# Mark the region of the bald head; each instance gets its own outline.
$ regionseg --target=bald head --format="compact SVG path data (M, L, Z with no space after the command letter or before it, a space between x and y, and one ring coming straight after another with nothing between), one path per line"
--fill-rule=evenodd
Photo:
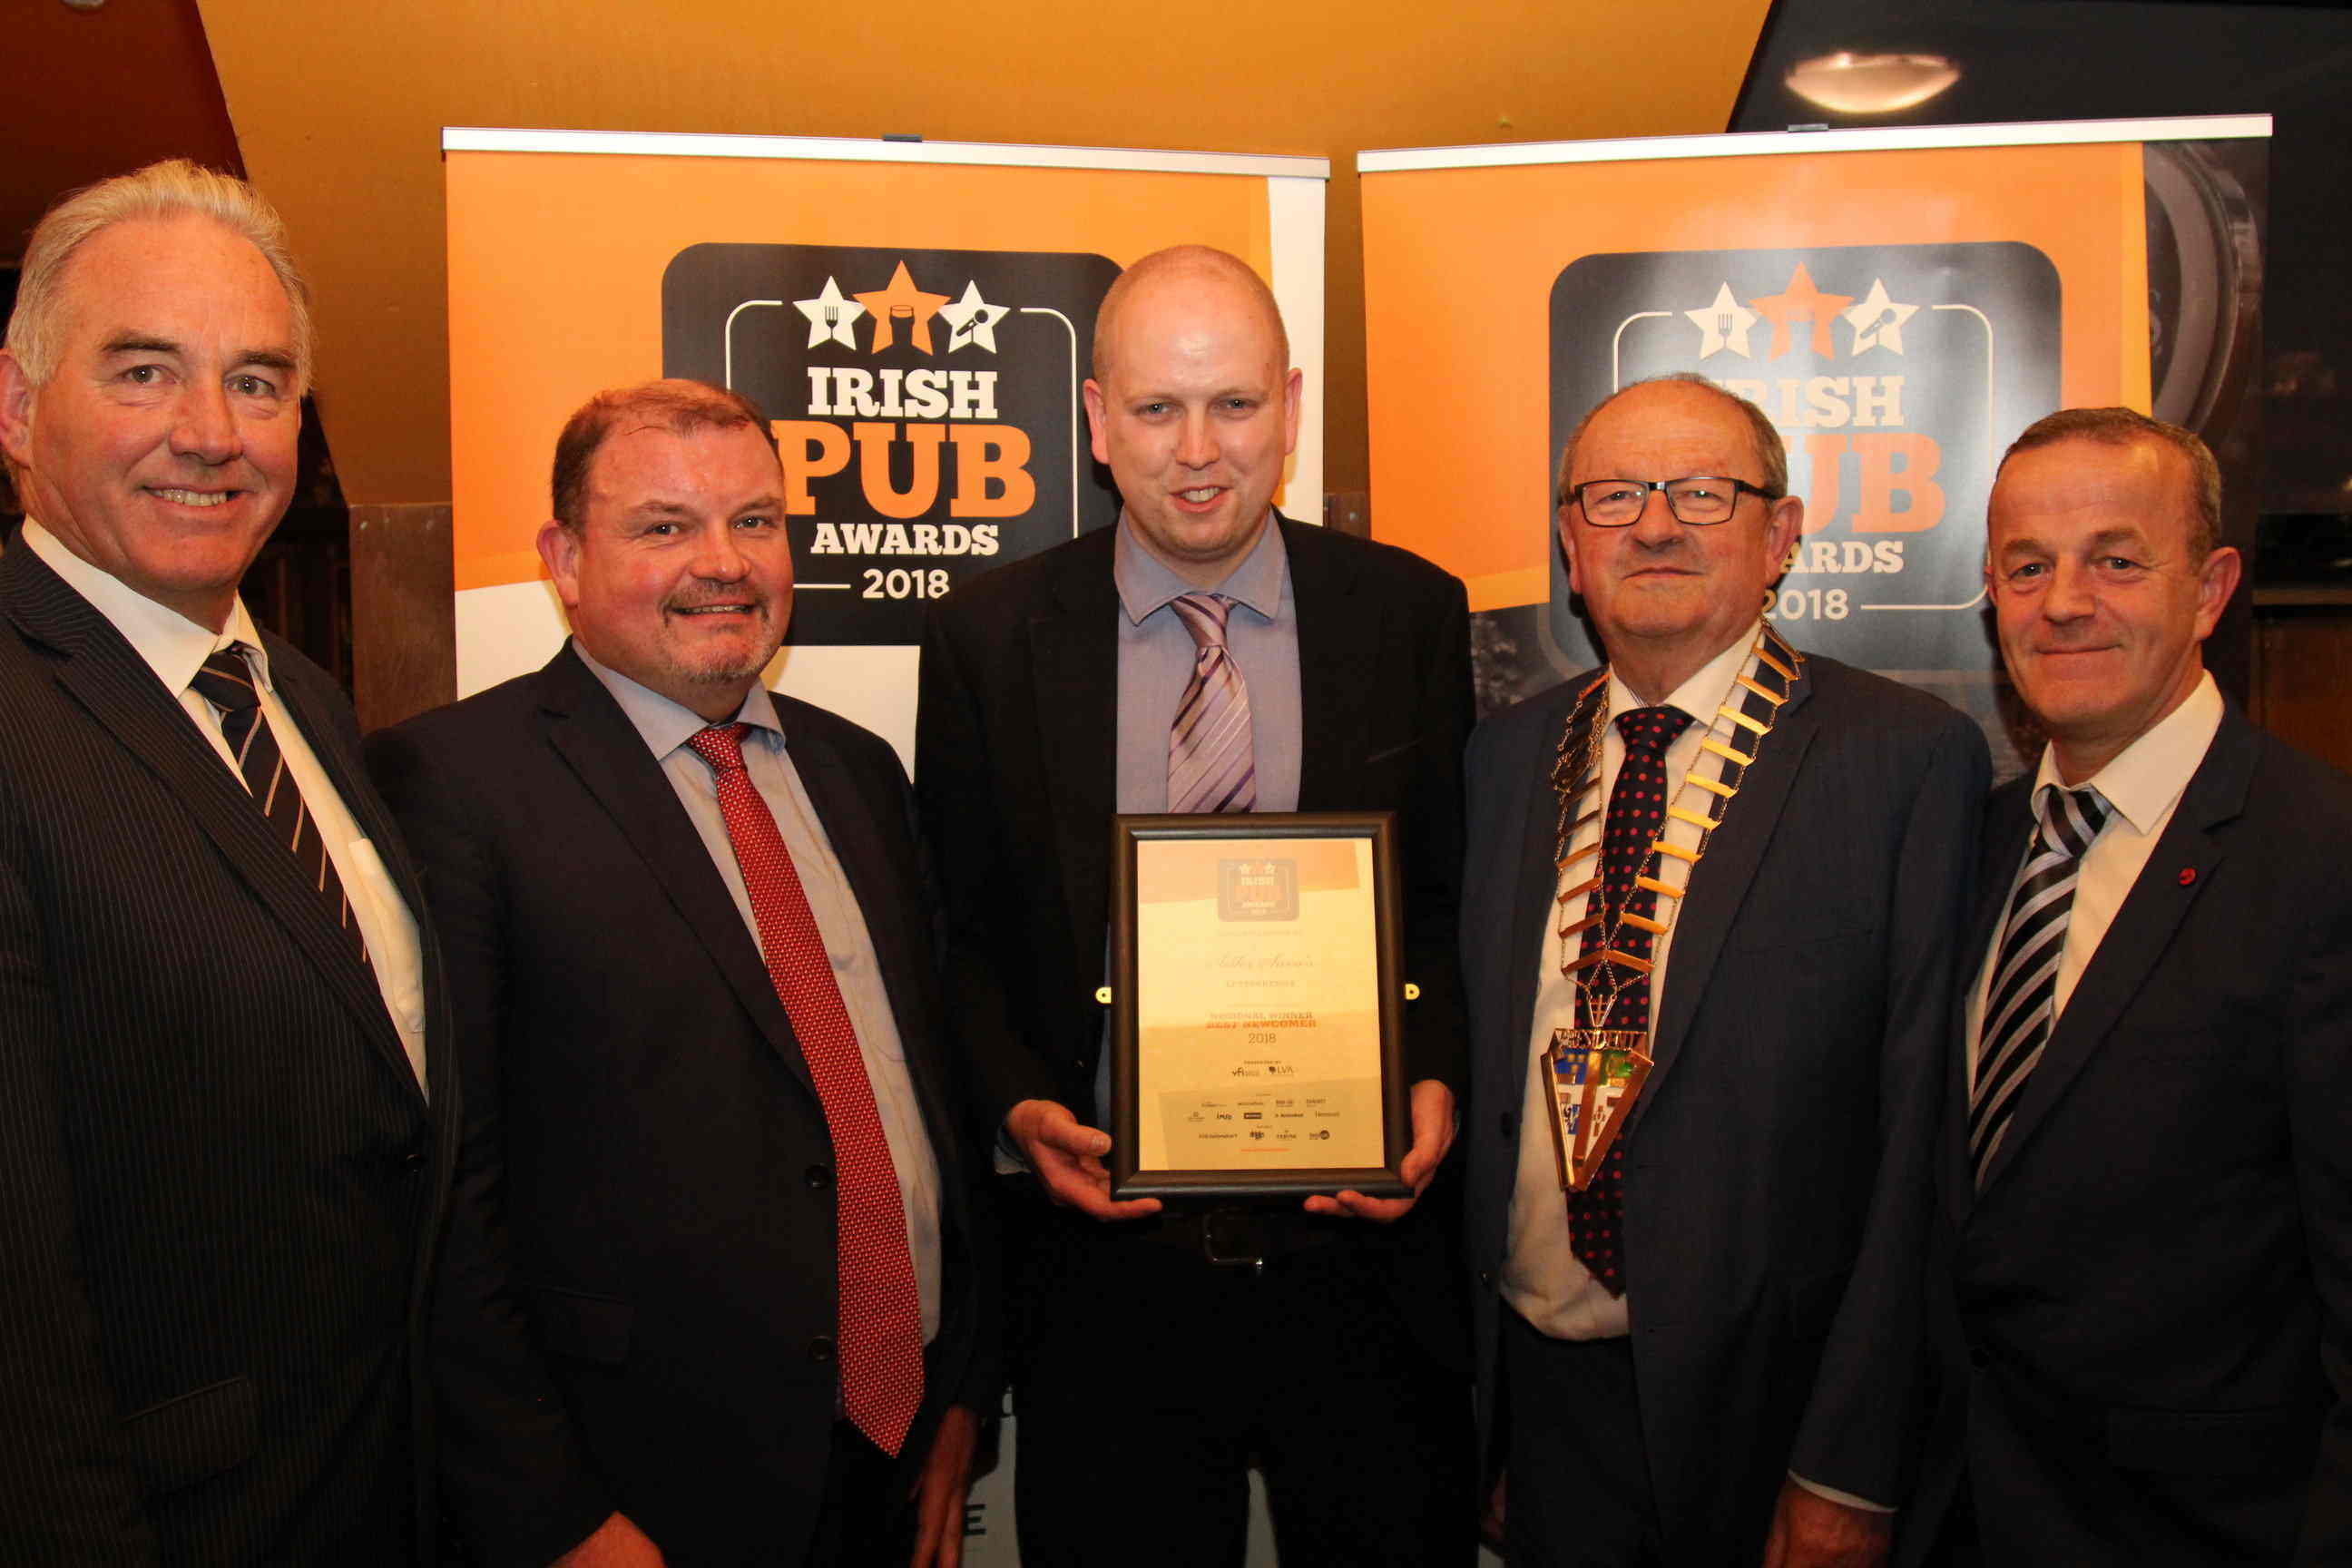
M1280 368L1289 367L1289 345L1277 304L1269 287L1247 263L1225 251L1203 245L1179 245L1150 254L1124 270L1107 293L1097 311L1091 353L1091 374L1097 382L1111 381L1121 319L1135 300L1171 286L1229 285L1235 293L1234 307L1257 312L1275 344Z
M1107 296L1097 318L1093 375L1082 385L1096 459L1108 465L1122 497L1125 521L1137 543L1190 582L1213 588L1237 564L1270 524L1271 502L1297 438L1302 376L1288 364L1288 346L1275 303L1264 282L1237 258L1205 247L1185 247L1148 256L1125 273Z

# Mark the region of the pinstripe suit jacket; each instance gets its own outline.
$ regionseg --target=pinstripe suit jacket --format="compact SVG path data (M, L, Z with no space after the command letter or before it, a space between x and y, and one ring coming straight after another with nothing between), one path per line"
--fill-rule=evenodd
M440 1070L446 1042L435 947L425 932L429 1075L437 1097L428 1109L375 987L236 780L130 645L100 613L26 549L0 561L0 1562L47 1564L408 1563L432 1502L420 1464L425 1416L415 1377L431 1238L453 1165L456 1072ZM415 911L424 904L392 825L357 763L354 721L325 675L270 638L272 677L314 752Z

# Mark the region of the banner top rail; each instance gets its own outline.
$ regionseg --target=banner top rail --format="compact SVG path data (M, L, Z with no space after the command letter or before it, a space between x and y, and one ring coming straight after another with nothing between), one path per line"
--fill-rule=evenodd
M2272 117L2267 114L1997 123L1975 125L1851 128L1366 151L1355 158L1360 174L1678 158L1771 155L1806 153L2259 138L2272 135Z
M898 163L935 163L1077 169L1230 174L1272 178L1329 179L1331 160L1320 157L891 139L443 127L442 152L484 152Z

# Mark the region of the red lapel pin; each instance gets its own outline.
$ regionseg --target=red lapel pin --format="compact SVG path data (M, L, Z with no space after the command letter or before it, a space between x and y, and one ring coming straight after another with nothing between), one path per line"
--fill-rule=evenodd
M2184 888L2190 886L2196 881L2198 875L2196 868L2192 866L2182 868L2178 874L2178 883Z

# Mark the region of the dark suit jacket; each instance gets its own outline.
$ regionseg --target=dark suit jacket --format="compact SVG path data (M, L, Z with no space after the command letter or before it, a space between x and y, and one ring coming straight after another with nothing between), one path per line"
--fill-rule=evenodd
M458 1247L442 1283L437 1369L446 1435L443 1470L453 1511L486 1568L542 1563L578 1542L613 1507L626 1513L679 1564L797 1562L814 1525L835 1412L835 1201L824 1110L755 942L661 768L616 701L567 646L546 668L370 738L369 762L426 868L430 905L447 954L469 1101L454 1227L488 1232L485 1246ZM778 695L790 754L862 907L942 1175L943 1317L927 1360L927 1401L902 1458L915 1465L950 1398L993 1408L982 1284L956 1099L940 1050L932 909L903 772L886 742L832 713Z
M2077 986L2026 1087L1979 1194L1967 1172L1963 1058L1955 1051L1943 1182L1971 1366L1962 1368L1970 1480L1989 1563L2352 1563L2352 782L2254 730L2233 705ZM2030 773L1994 795L1988 820L1976 916L1962 951L1968 985L1990 946L2030 830Z
M1948 984L1988 759L1977 727L1936 699L1819 657L1811 658L1689 884L1675 927L1649 1078L1625 1133L1624 1227L1641 1423L1673 1563L1754 1563L1784 1470L1883 1503L1904 1498L1918 1382L1919 1287L1943 1077ZM1474 1031L1467 1247L1475 1272L1482 1421L1494 1423L1499 1296L1539 964L1556 963L1554 754L1583 676L1482 723L1468 754L1472 832L1465 869L1464 963Z
M238 780L111 623L21 545L0 564L0 1561L47 1563L409 1563L430 1502L415 1457L428 1435L417 1387L431 1241L454 1163L457 1087L433 947L426 932L429 1109L375 985ZM282 643L266 638L277 690L421 922L424 902L391 822L360 771L352 713L327 677Z
M936 606L925 627L919 709L918 784L950 911L950 993L981 1081L979 1106L988 1138L1015 1103L1033 1097L1059 1102L1090 1122L1105 1015L1093 995L1104 978L1116 774L1118 598L1113 574L1114 530L1106 528L981 576ZM1404 972L1423 991L1406 1016L1407 1076L1461 1086L1465 1032L1454 951L1461 827L1460 752L1471 714L1465 595L1459 581L1403 551L1280 519L1297 614L1303 737L1299 810L1396 810L1406 920ZM1408 1310L1423 1321L1444 1282L1443 1225L1425 1202L1385 1240L1365 1230L1358 1244L1391 1247L1409 1278ZM1457 1326L1423 1321L1433 1342L1458 1342Z

